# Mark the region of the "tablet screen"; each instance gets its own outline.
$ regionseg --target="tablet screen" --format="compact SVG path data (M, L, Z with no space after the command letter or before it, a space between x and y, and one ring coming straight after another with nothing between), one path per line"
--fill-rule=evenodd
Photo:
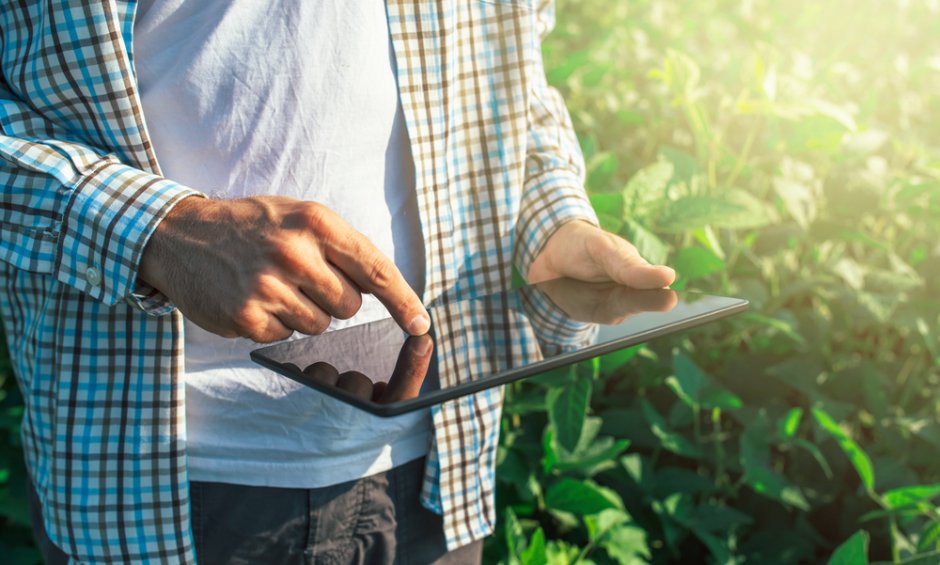
M746 300L667 290L637 290L611 283L589 283L560 279L485 296L429 307L433 328L426 336L409 337L391 318L260 348L250 354L254 361L292 379L379 416L393 416L540 373L706 323L747 309Z

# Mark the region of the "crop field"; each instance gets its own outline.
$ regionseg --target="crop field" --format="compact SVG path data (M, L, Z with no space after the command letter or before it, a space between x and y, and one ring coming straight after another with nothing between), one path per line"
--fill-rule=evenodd
M488 562L535 563L940 563L940 245L940 3L883 1L566 0L559 3L556 29L543 48L550 81L565 95L588 163L587 186L604 226L632 240L649 260L673 265L681 277L675 287L745 297L753 304L750 313L681 336L540 377L508 389L498 472L500 531L487 542Z
M680 278L674 287L750 299L749 313L507 387L497 472L497 532L486 541L486 564L792 564L940 564L940 0L558 0L557 25L543 49L549 80L565 96L587 160L586 185L604 227L631 240L650 261L675 266ZM0 561L14 565L38 562L30 535L19 430L22 405L4 350L0 352Z

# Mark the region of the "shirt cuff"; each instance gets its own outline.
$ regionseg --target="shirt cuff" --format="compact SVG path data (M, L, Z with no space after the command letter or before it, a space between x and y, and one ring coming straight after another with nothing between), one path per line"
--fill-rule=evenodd
M514 254L514 263L522 274L527 277L530 267L548 240L558 228L569 221L580 220L599 226L597 217L584 190L582 180L569 170L553 169L526 180L521 206L517 234L518 238Z
M202 193L153 174L120 163L112 156L104 158L79 178L73 187L63 218L56 259L56 275L58 280L109 306L125 300L152 314L161 314L174 309L165 296L146 285L137 283L137 273L143 252L155 228L174 206L184 198Z

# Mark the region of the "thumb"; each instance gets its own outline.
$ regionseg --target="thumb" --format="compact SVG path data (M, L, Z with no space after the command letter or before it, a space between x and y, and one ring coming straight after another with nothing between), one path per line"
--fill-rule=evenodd
M675 281L675 272L671 267L652 265L643 258L632 244L617 236L605 237L606 243L601 246L601 256L596 257L604 271L611 280L638 289L654 289L667 287Z

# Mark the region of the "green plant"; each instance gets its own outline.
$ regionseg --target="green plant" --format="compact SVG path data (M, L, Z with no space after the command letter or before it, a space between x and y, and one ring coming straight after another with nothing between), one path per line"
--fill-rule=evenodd
M40 562L40 556L34 545L30 524L26 488L28 479L24 465L19 432L23 412L22 399L14 379L4 336L0 331L0 554L3 562L13 565L35 564Z
M925 117L939 108L940 42L927 24L939 9L933 4L862 2L584 1L560 3L559 26L544 49L550 80L566 95L588 162L588 189L603 226L632 240L650 260L675 265L680 278L675 287L746 297L753 303L750 313L670 341L658 342L509 388L498 474L502 532L488 543L489 559L526 563L616 562L621 563L797 563L940 562L940 397L934 392L940 379L940 246L940 132Z

